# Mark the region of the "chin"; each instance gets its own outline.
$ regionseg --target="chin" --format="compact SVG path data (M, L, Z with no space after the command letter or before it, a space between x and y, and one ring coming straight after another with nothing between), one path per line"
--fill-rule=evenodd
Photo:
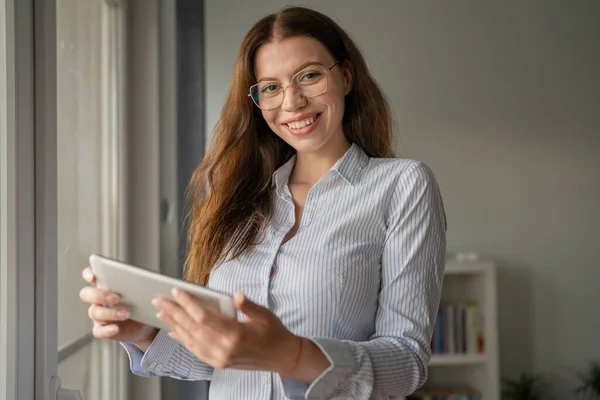
M326 145L328 141L323 138L307 138L303 140L302 139L292 138L286 143L290 144L298 153L316 153L321 151Z
M317 151L321 147L320 144L301 142L296 141L292 143L288 142L298 153L312 153Z

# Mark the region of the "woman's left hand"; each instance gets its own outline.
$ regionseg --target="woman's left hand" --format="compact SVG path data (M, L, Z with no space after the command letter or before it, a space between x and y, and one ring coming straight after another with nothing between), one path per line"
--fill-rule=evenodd
M178 290L173 290L174 302L162 297L155 299L153 303L160 311L156 316L173 328L169 336L178 341L202 361L215 368L228 368L270 371L282 374L292 372L303 339L291 333L271 311L249 300L242 293L235 293L234 306L246 316L245 321L238 321L225 316L210 307L206 307L186 292Z

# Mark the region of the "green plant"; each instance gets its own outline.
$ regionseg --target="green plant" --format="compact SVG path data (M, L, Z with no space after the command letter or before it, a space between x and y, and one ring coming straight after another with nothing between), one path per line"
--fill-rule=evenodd
M600 361L591 361L589 365L588 370L584 373L578 374L581 384L575 391L575 393L589 396L592 398L600 398Z
M538 400L542 399L544 388L543 382L541 378L535 375L523 373L516 379L504 379L502 387L502 400Z

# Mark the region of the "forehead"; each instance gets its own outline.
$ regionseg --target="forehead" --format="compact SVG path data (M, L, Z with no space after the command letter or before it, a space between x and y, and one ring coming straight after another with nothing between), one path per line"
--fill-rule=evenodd
M333 58L324 45L316 39L306 36L297 36L274 41L263 45L257 50L254 61L254 68L257 80L266 77L280 79L292 76L299 69L301 65L307 62L312 61L321 63L326 66L330 63L334 63Z

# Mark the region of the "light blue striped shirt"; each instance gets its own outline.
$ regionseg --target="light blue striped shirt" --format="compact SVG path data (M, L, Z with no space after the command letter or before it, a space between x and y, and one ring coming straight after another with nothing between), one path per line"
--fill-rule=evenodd
M227 260L212 272L208 287L230 293L242 290L248 298L270 309L294 333L310 339L322 350L331 365L310 385L267 372L212 368L199 360L180 344L161 332L144 354L131 344L124 344L130 356L132 372L145 376L161 375L190 380L211 380L210 400L290 399L386 399L390 396L410 394L426 381L430 352L430 340L440 298L444 269L446 220L441 196L432 171L423 163L415 160L371 158L354 143L343 157L309 191L299 229L293 238L282 245L284 238L295 223L294 204L287 183L296 158L281 166L273 175L273 187L276 193L274 212L260 243L250 252L235 260Z

